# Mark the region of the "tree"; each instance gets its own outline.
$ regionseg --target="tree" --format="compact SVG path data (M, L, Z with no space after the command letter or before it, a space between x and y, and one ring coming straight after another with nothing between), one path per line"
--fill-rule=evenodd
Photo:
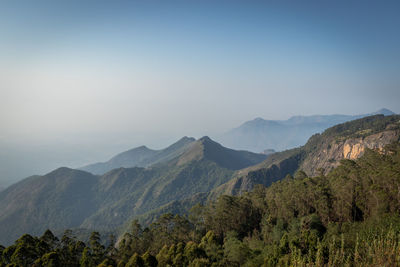
M101 240L99 232L92 232L92 233L89 240L92 257L93 264L98 265L103 259L105 255L105 249L103 245L101 244Z
M142 257L144 264L145 267L156 267L158 264L156 257L155 257L152 255L147 251Z
M54 235L48 228L40 238L40 240L44 242L48 245L50 250L54 250L58 245L59 239L55 236Z
M39 259L38 259L34 262L33 267L39 267L43 266L50 267L55 267L62 266L60 258L58 254L59 253L52 251L54 252L50 252L44 255Z
M136 253L134 253L128 262L125 266L126 267L145 267L144 262L140 255Z
M228 233L226 239L225 237L224 246L224 256L230 266L242 266L247 260L250 255L250 250L247 245L240 241L237 237L237 233L236 233L232 231Z
M80 266L83 267L90 267L94 265L94 262L92 260L92 256L88 247L85 247L83 251L82 256L80 260Z

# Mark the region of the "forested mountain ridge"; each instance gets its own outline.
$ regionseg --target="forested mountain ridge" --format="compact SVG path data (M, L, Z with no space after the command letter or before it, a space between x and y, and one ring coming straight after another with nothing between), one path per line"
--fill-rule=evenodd
M196 139L188 137L185 136L173 144L164 149L158 150L154 150L150 149L145 146L141 146L121 153L115 156L106 162L96 163L85 166L79 169L90 172L94 174L103 174L113 169L124 167L124 168L141 167L147 167L154 164L166 162L180 155L190 147L190 146Z
M301 116L294 116L286 120L267 120L260 118L248 121L218 137L217 139L222 145L236 149L241 149L256 152L260 152L266 149L272 149L280 151L304 145L309 138L315 133L319 133L332 126L349 121L373 115L382 114L387 116L395 114L391 111L384 108L372 113L360 115L323 115Z
M174 201L189 198L198 193L207 192L231 179L234 172L238 169L259 163L267 157L265 155L242 151L236 151L225 148L208 138L204 137L194 142L176 157L166 162L160 162L148 168L122 168L114 169L102 175L94 175L85 171L66 168L60 168L43 176L34 176L24 180L0 192L0 243L7 244L23 233L38 234L49 228L56 230L71 228L81 228L103 230L114 230L131 218L162 206Z
M381 149L387 144L398 141L400 136L399 127L400 115L390 116L376 115L334 126L328 129L323 133L314 135L305 145L301 147L272 154L268 156L266 160L258 164L242 169L238 170L233 174L233 178L226 183L214 189L206 196L203 195L202 201L206 198L210 200L215 199L222 194L226 194L230 195L241 194L252 189L257 184L261 184L267 186L282 179L288 175L294 175L297 171L302 170L296 175L310 175L314 176L322 173L326 174L331 170L339 165L340 161L345 158L354 159L362 156L366 149ZM176 211L180 214L186 214L190 208L190 200L178 200L140 216L140 221L146 223L154 221L155 218L163 213Z
M311 176L315 176L321 172L325 174L334 168L337 167L342 159L356 159L363 155L365 149L382 149L386 145L400 140L400 115L394 115L388 116L380 115L375 115L333 126L320 134L316 134L310 138L304 146L270 155L266 160L254 166L249 167L239 171L235 174L235 178L215 189L210 196L215 197L221 194L235 194L251 190L255 184L261 184L268 186L273 182L277 181L289 174L293 176L296 171L301 170Z
M302 173L294 177L290 176L267 187L258 186L252 191L239 196L220 196L217 200L193 207L188 217L169 214L164 214L144 229L136 220L132 222L129 229L114 247L115 238L110 238L108 247L103 245L99 233L93 232L87 244L83 243L72 236L67 230L59 241L49 230L40 237L34 237L25 234L8 247L0 246L0 266L159 266L227 266L379 266L400 266L400 198L398 191L400 184L400 143L396 141L379 150L366 149L364 154L357 160L343 159L339 166L328 174L309 177Z
M242 193L241 197L231 197L225 196L210 206L202 216L208 216L196 222L206 222L205 228L213 231L218 237L219 242L228 238L233 242L244 242L243 238L252 228L258 231L260 226L259 208L260 203L272 201L268 206L268 212L272 217L267 223L268 227L278 227L273 218L280 218L288 222L293 218L317 212L320 220L326 228L326 219L339 222L361 220L374 216L382 210L393 212L398 208L396 203L385 204L386 194L391 199L394 193L387 185L396 185L398 177L398 152L400 121L400 115L387 116L376 115L331 127L321 134L316 134L302 147L273 154L265 159L265 155L227 149L207 137L202 138L192 143L189 148L178 156L166 162L160 162L148 168L118 168L101 175L94 175L85 171L61 168L43 176L32 176L0 192L0 243L7 245L24 233L39 235L48 228L57 231L68 228L81 228L101 230L114 230L122 226L132 218L143 215L143 221L153 223L154 241L143 240L147 245L156 242L150 252L155 256L160 252L162 244L171 245L181 238L185 243L195 237L186 236L187 229L171 240L164 236L165 240L156 241L155 235L164 229L164 224L173 225L178 222L184 222L185 218L169 216L156 219L161 212L184 213L197 202L204 203L207 196L211 200L222 194L234 194ZM304 206L319 202L321 196L312 195L326 191L314 187L327 178L307 178L316 174L320 177L328 177L330 188L335 188L335 202L334 211L325 211L325 207ZM344 199L340 200L340 195L346 196L354 189L347 178L349 174L356 173L361 180L371 167L377 171L370 174L375 185L381 184L377 189L363 180L362 192L356 193L353 204ZM245 191L251 190L257 184L272 186L258 205L247 201ZM307 184L307 193L299 195L299 201L292 202L295 193ZM374 204L366 200L380 198L383 191L385 198ZM354 165L351 160L363 155L365 159ZM233 229L239 236L233 237L227 233ZM340 167L336 168L344 158L349 158ZM385 149L384 145L393 143L391 148ZM277 183L272 183L285 177L289 178ZM219 257L231 257L223 252ZM139 249L136 253L145 253ZM360 195L366 196L362 201ZM257 197L258 191L252 195ZM278 206L271 208L273 203ZM348 210L343 207L353 207ZM379 173L386 175L382 178ZM280 192L287 192L283 196ZM369 148L375 149L374 153Z

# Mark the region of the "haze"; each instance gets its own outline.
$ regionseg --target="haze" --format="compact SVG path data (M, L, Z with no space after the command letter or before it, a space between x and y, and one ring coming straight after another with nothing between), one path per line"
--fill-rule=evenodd
M400 85L400 6L397 1L336 1L331 3L318 1L296 1L279 4L275 1L169 1L69 1L3 1L0 8L0 121L2 128L0 135L0 186L33 174L40 174L63 165L74 167L106 159L115 153L143 144L156 148L164 147L183 136L217 135L256 117L268 119L286 119L293 115L328 114L360 114L372 112L384 107L399 113Z

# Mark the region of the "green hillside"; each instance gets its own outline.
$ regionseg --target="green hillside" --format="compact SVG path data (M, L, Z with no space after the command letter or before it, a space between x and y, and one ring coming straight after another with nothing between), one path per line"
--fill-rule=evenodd
M333 168L337 166L343 158L343 144L352 140L369 140L372 148L377 148L398 140L400 136L399 127L398 123L400 116L383 116L377 115L335 126L328 129L325 133L315 135L309 140L305 146L269 155L267 159L258 164L242 169L238 170L233 174L233 178L227 182L217 187L210 192L207 197L209 199L216 199L221 195L226 194L231 195L242 194L247 191L251 191L256 184L261 184L265 186L269 186L274 182L281 180L288 175L299 176L316 175L322 172L327 173ZM187 204L190 203L190 199L181 201L177 200L161 208L157 208L139 217L140 221L146 223L154 221L157 217L164 213L169 212L176 214L186 214L191 206ZM195 157L195 150L182 156L183 159ZM319 169L315 166L324 166L326 170ZM331 146L330 153L323 153ZM307 173L303 173L305 169Z
M198 193L208 192L231 179L235 170L255 164L265 159L265 155L227 149L206 137L198 140L182 153L176 157L166 162L156 164L149 168L122 168L114 169L100 176L93 175L87 172L65 168L61 168L43 176L35 176L22 181L0 193L0 243L7 244L23 233L38 234L49 228L55 231L68 228L74 228L95 229L103 231L114 230L124 224L127 220L155 209L174 201L187 199Z
M104 266L283 266L400 266L400 198L398 191L400 184L400 142L395 142L378 151L368 150L357 160L342 160L340 165L328 174L309 177L304 175L290 176L267 187L258 186L252 191L239 196L221 196L216 200L203 205L195 206L187 217L168 213L161 216L144 229L136 220L131 223L128 231L119 241L114 247L115 238L108 239L107 246L102 245L102 240L98 232L93 232L88 242L84 243L74 239L68 231L59 240L48 230L41 237L21 236L14 244L7 247L0 246L0 265L23 266Z
M398 140L400 136L399 127L398 123L400 116L383 116L377 115L349 122L332 127L323 133L315 135L309 140L305 146L269 155L266 160L246 168L238 170L233 174L234 178L212 190L208 195L206 199L215 200L218 196L226 194L231 195L242 194L247 191L251 191L256 184L261 184L265 186L269 186L274 182L281 180L288 175L296 176L318 175L320 172L327 173L339 164L343 158L343 144L352 140L361 141L353 138L359 138L370 141L370 145L377 148ZM179 201L174 201L165 206L153 210L145 214L141 215L138 219L146 224L153 221L162 214L168 212L175 214L185 214L190 210L191 204L190 198ZM331 145L331 153L323 153ZM314 166L322 166L326 167L326 170L318 169ZM182 157L194 157L193 152ZM332 142L338 147L334 149ZM305 169L308 173L303 173Z

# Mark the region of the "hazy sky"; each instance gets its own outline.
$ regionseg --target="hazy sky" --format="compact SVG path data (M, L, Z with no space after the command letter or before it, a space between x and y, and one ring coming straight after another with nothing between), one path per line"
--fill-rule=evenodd
M286 119L292 115L327 114L363 114L385 107L400 113L400 1L185 1L32 1L4 0L0 5L0 145L11 148L28 144L35 150L35 146L63 147L76 152L84 145L97 148L98 157L110 154L128 145L148 144L160 147L183 135L196 136L218 134L255 117L270 119ZM92 153L81 155L84 159L97 157ZM83 162L72 151L70 157ZM16 160L21 155L14 151Z

